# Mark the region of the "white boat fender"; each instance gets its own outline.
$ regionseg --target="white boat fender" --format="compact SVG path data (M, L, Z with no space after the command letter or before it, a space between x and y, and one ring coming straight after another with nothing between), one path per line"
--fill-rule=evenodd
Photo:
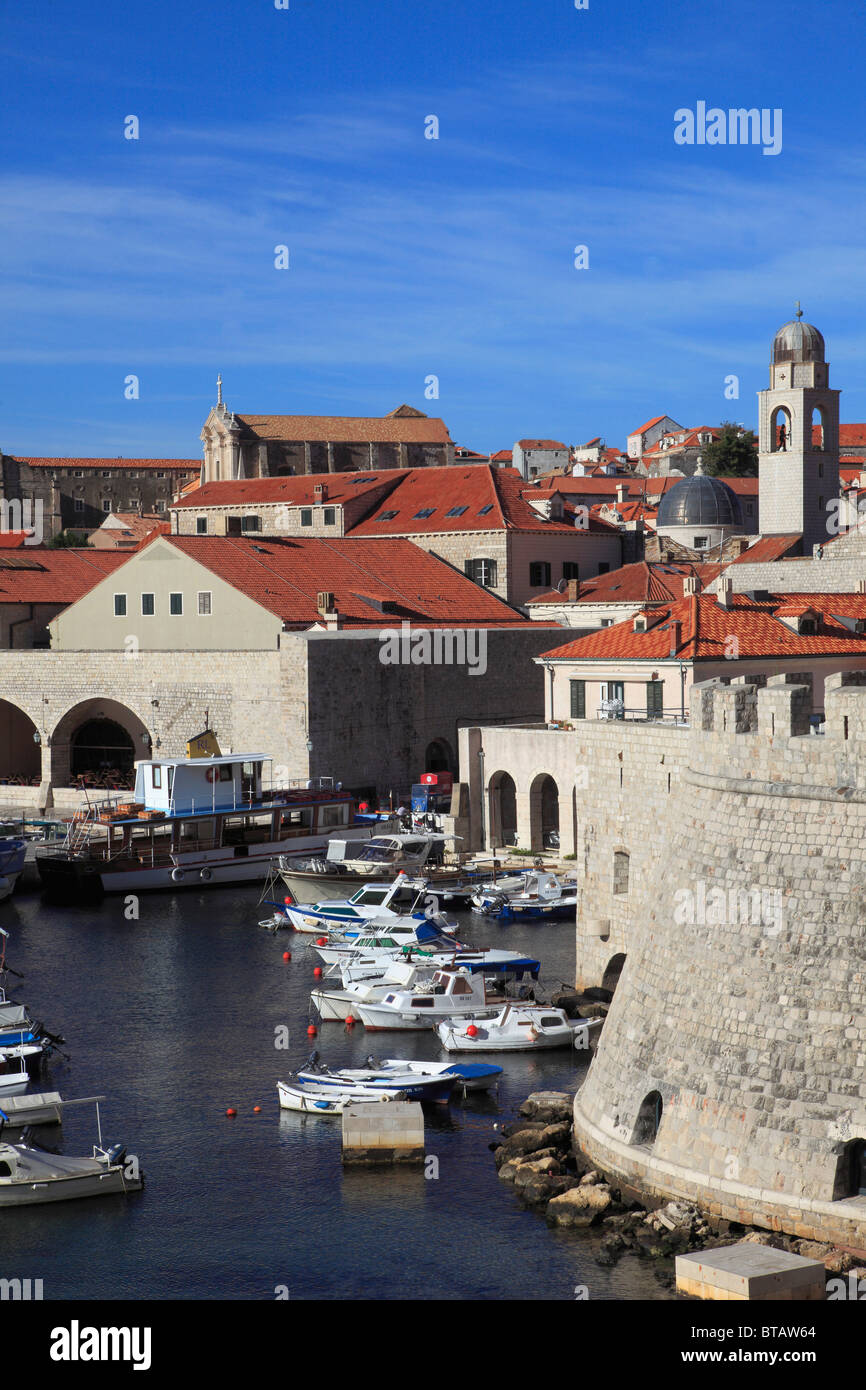
M171 877L174 882L181 882L185 876L184 872L180 867L176 867L172 870Z
M212 877L212 871L208 868L203 868L200 872L200 876L201 880L205 881L209 881Z

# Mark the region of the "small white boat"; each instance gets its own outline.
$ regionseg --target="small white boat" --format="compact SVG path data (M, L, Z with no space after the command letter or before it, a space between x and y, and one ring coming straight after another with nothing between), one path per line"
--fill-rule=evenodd
M348 898L323 900L312 904L285 904L285 914L297 932L317 935L326 934L330 931L356 935L369 927L372 922L392 924L408 918L413 911L425 905L425 882L408 879L400 874L392 883L377 882L364 884Z
M474 972L463 966L442 968L434 972L431 979L408 988L394 988L378 1001L357 1004L357 1013L368 1030L421 1030L469 1013L491 1018L500 1011L507 1000L504 978L488 978L480 971ZM534 983L530 973L527 984Z
M317 1115L341 1115L345 1106L360 1102L384 1103L403 1097L399 1089L385 1091L347 1084L343 1087L277 1082L280 1108L288 1110Z
M5 1053L0 1055L0 1099L19 1093L26 1089L29 1081L24 1047L14 1049L14 1058ZM17 1068L12 1065L13 1059L18 1062Z
M348 1068L332 1071L320 1063L318 1053L314 1051L306 1069L297 1072L297 1083L302 1087L321 1088L326 1095L344 1091L348 1088L358 1088L379 1095L385 1093L393 1095L396 1089L408 1100L447 1103L456 1082L455 1074L447 1068L432 1068L420 1063L411 1068L397 1059L391 1066L376 1063L373 1058L368 1058L365 1068Z
M93 1157L68 1157L46 1152L28 1145L0 1142L0 1207L13 1207L139 1190L143 1186L141 1175L133 1176L124 1161L124 1151L119 1145L107 1150L94 1145Z
M587 1046L590 1026L599 1024L602 1020L569 1019L563 1010L547 1006L508 1004L492 1017L470 1014L441 1022L437 1027L438 1038L446 1051L459 1052L504 1051L523 1051L581 1045Z
M515 889L507 889L501 884L485 893L476 895L475 904L485 914L503 919L514 917L546 917L567 916L576 912L577 904L576 885L560 881L554 874L541 870L525 875Z

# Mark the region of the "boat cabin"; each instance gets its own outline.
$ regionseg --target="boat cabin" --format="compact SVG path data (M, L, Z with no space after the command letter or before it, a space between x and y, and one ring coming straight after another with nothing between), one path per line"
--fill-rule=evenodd
M231 810L262 799L262 767L267 758L262 754L238 754L200 758L173 758L141 760L136 763L134 799L144 809L161 811L166 815L193 814L197 811Z

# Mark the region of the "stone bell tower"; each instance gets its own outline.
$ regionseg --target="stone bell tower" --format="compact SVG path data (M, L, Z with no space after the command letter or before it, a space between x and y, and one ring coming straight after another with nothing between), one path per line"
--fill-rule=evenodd
M759 524L762 535L803 533L803 555L811 555L814 546L828 542L838 531L838 511L832 504L839 496L839 390L830 389L823 336L814 326L804 322L798 302L796 318L783 326L774 337L769 389L759 393Z

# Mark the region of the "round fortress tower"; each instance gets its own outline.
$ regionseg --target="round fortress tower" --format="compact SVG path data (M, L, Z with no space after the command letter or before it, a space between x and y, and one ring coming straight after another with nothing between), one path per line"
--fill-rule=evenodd
M866 1255L866 756L866 673L847 672L826 681L826 735L810 736L811 691L775 676L763 690L744 683L696 685L692 694L690 752L681 801L671 827L666 854L640 888L640 904L631 923L627 959L596 1055L575 1103L575 1140L594 1162L623 1183L657 1196L693 1200L718 1217L839 1244Z

